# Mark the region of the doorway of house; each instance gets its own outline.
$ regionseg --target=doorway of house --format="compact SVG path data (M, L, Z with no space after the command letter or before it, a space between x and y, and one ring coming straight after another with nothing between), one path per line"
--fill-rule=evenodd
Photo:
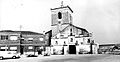
M24 50L24 46L20 46L20 53L23 54Z
M76 46L74 45L69 45L69 54L76 54Z

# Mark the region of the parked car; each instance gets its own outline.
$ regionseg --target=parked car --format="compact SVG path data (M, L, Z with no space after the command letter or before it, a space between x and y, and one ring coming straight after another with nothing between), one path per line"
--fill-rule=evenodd
M37 57L37 55L32 54L28 54L30 55L27 55L27 57Z
M79 54L89 54L89 51L82 49L80 49L79 52Z
M120 55L120 50L116 49L111 52L108 54Z
M25 53L26 57L37 57L39 55L34 52L27 52Z
M9 58L20 58L20 54L15 51L0 51L0 59Z

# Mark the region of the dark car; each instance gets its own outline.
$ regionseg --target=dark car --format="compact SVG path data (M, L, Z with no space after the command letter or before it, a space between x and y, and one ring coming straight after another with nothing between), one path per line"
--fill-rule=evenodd
M32 54L28 54L30 55L27 55L27 57L37 57L37 55Z

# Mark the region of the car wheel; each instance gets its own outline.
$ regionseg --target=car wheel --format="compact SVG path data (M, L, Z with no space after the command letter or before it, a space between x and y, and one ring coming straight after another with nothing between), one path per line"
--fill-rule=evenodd
M1 57L0 57L1 60L5 58Z
M15 56L11 57L14 59L17 57Z

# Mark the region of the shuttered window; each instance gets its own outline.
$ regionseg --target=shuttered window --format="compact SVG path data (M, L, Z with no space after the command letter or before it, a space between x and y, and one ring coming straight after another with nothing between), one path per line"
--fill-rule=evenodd
M8 40L8 35L1 35L1 40Z

